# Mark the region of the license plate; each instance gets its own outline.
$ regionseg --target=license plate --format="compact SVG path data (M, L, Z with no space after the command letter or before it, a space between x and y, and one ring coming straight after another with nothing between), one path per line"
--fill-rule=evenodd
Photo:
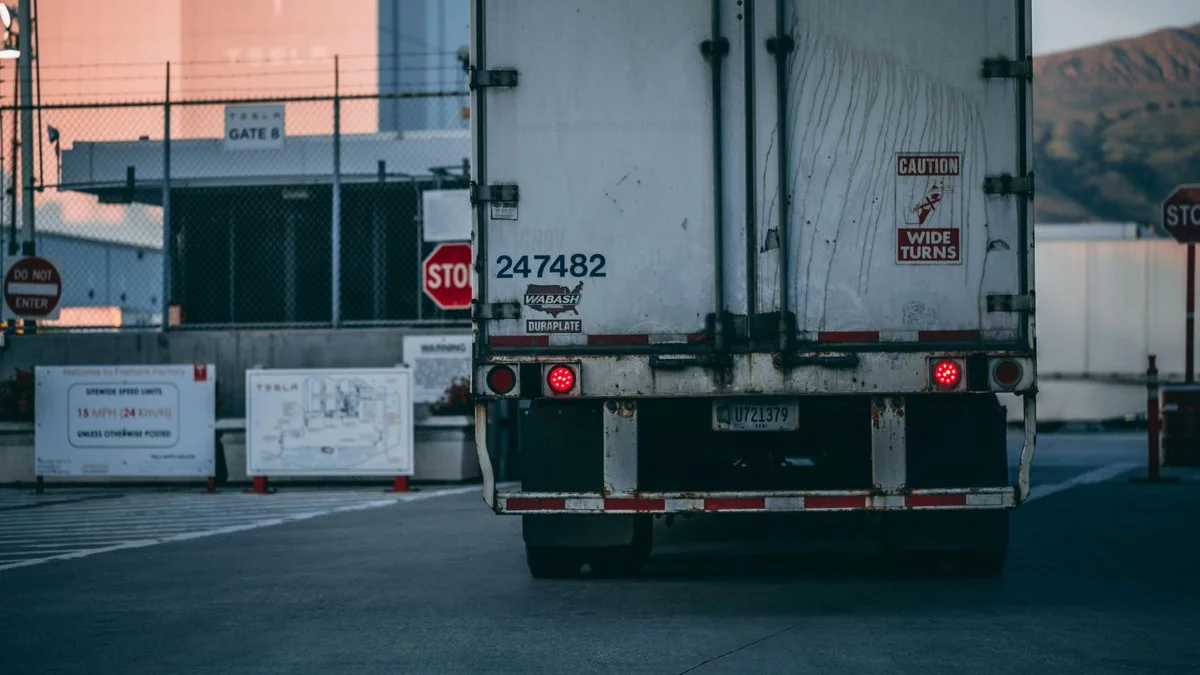
M798 429L798 399L732 399L714 401L712 421L714 430L721 431L793 431Z

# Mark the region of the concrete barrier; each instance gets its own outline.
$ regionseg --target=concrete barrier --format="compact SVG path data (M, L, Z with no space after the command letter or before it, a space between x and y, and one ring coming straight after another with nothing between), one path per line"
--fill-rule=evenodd
M33 483L35 479L34 462L34 424L30 422L0 422L0 484L12 484Z
M476 452L474 419L466 416L432 416L417 420L414 431L414 481L456 482L481 479L481 473Z
M385 328L195 331L39 334L8 336L0 354L0 377L8 378L17 370L29 370L36 366L95 365L99 364L140 365L179 363L215 363L218 381L218 419L237 419L245 416L245 373L248 368L350 368L391 367L403 360L403 338L407 335L471 334L468 326L456 327L424 328L391 327Z
M466 417L426 417L417 421L414 431L414 462L416 471L411 480L415 482L456 482L477 480L481 477L474 445L473 419ZM30 422L0 423L0 485L32 484L36 481L34 424ZM223 459L225 469L224 484L247 484L251 482L246 469L245 424L243 419L220 419L216 424L218 466ZM56 477L48 478L49 483L76 484L107 484L152 483L176 484L193 482L203 485L205 478L190 479L178 477L154 478L108 477ZM391 485L392 476L279 477L270 476L271 484L304 483L373 483Z

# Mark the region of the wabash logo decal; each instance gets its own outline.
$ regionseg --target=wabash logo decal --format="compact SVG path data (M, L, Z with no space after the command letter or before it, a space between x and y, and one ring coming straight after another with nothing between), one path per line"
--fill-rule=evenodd
M570 313L578 316L577 306L581 300L582 281L572 288L563 285L535 284L528 285L524 295L524 304L534 310L556 317L561 314Z
M963 170L962 155L957 153L900 153L896 161L896 262L907 264L957 264L962 262L961 229L966 217L964 202L960 187Z

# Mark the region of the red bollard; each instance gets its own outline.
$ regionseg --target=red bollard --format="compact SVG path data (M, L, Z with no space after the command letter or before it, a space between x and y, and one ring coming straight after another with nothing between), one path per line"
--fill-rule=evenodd
M268 483L267 476L252 476L252 488L244 491L245 493L258 494L269 494L273 491L269 488Z
M406 492L410 491L408 483L408 476L396 476L394 479L393 487L385 492Z
M208 477L206 483L206 487L205 492L210 494L216 492L215 483L215 477Z
M1151 483L1168 482L1172 483L1179 482L1178 477L1161 477L1160 472L1160 435L1159 382L1155 355L1148 355L1149 363L1147 371L1147 411L1148 473L1146 477L1131 477L1131 482L1144 482Z
M1150 355L1147 373L1147 412L1148 434L1148 476L1150 480L1158 480L1160 476L1160 460L1159 400L1158 374L1155 355Z

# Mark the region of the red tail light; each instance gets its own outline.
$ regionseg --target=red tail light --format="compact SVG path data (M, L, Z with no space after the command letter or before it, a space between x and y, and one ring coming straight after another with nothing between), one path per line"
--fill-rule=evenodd
M547 375L547 384L553 393L562 394L570 392L575 387L576 381L576 374L574 369L569 366L563 365L559 365L550 369Z
M516 375L513 369L508 366L497 366L489 371L487 378L488 387L495 393L501 395L506 394L513 390L516 384Z
M933 378L936 384L945 388L951 388L957 385L961 378L961 369L957 362L949 360L944 360L937 363L933 370Z
M1017 385L1023 377L1023 370L1021 366L1018 362L1011 360L1001 360L995 364L992 372L994 381L1003 388L1011 388Z

